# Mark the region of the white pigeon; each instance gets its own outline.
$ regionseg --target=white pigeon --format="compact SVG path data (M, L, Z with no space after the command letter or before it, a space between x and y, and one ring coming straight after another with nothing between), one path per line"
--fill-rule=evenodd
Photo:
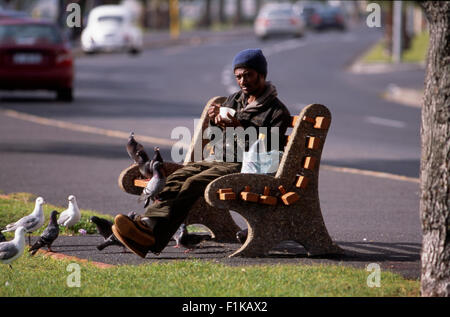
M35 202L35 207L32 213L28 215L23 217L14 223L8 224L2 232L8 232L15 231L19 226L23 226L27 233L31 233L37 230L43 226L45 219L43 209L43 204L45 204L44 198L38 197Z
M10 268L12 268L11 263L22 255L24 251L25 243L25 236L26 230L23 226L19 226L15 231L15 236L13 240L0 243L0 262L5 264L9 264Z
M71 227L73 226L80 221L81 217L81 214L76 201L76 197L74 195L70 195L68 198L68 209L64 210L60 215L58 219L58 225L60 225L66 227Z

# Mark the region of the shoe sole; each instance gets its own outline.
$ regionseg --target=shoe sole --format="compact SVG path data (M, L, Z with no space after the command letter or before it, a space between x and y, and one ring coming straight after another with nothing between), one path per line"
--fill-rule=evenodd
M151 246L155 244L155 238L148 233L143 232L143 229L142 229L130 219L126 216L122 215L117 215L114 220L114 224L116 228L124 238L131 240L135 242L140 245L147 246Z
M112 228L113 233L116 238L126 247L132 252L142 258L145 258L147 254L138 249L137 248L136 246L130 243L129 242L125 237L123 237L116 227L117 226L113 225Z

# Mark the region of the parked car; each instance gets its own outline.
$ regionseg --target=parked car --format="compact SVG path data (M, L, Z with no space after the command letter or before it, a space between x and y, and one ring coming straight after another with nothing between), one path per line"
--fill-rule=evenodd
M136 24L132 12L122 5L103 5L93 8L89 15L86 28L82 31L81 40L82 49L86 53L90 53L110 51L126 51L133 54L139 53L142 49L143 43L143 37L141 29Z
M317 8L314 13L310 16L309 23L312 28L318 30L322 30L328 28L336 28L342 30L346 30L346 24L344 14L342 10L338 7L331 6L325 5L327 6L322 6Z
M74 75L73 66L73 59L69 44L64 38L59 29L51 22L28 18L26 19L8 19L0 20L0 90L52 90L57 92L57 99L71 102L73 98L73 79Z
M285 3L276 4L270 3L262 7L254 23L254 30L257 37L264 40L270 36L281 35L291 35L296 37L300 37L304 35L304 23L300 16L294 11L294 8L291 4Z
M10 10L0 9L0 20L8 18L8 19L13 18L23 18L30 17L27 13L22 11Z
M306 2L302 1L295 3L294 8L302 18L307 28L312 28L313 26L313 22L312 24L311 18L314 14L324 6L321 2L313 1Z

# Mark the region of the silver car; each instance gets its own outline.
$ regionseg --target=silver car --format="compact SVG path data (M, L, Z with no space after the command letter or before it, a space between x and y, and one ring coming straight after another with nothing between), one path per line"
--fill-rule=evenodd
M305 24L300 15L296 12L291 4L285 3L277 4L279 3L269 3L262 7L254 23L254 30L257 37L261 39L266 39L270 36L283 35L291 35L296 37L300 37L304 35Z

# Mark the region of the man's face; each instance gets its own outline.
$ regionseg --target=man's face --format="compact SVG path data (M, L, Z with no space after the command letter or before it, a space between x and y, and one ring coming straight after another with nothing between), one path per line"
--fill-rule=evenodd
M262 91L265 85L265 77L261 74L254 70L249 68L236 68L234 72L235 77L238 84L242 91L247 95L253 95L257 94Z

